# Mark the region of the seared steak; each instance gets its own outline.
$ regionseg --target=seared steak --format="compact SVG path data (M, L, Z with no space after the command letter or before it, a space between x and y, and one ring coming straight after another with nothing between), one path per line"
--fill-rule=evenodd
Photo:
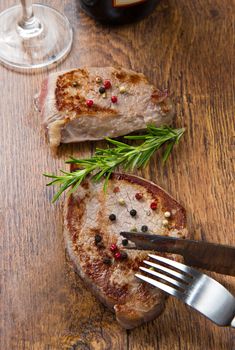
M136 176L120 174L114 174L110 180L106 195L103 190L104 182L95 183L91 181L86 181L68 198L65 210L64 232L67 250L76 270L86 284L103 303L115 312L117 320L122 326L128 329L135 327L158 316L164 308L165 294L156 288L139 281L134 275L143 259L147 258L148 251L128 249L133 243L124 241L119 232L125 230L143 230L151 233L183 237L187 236L185 209L165 192L154 184ZM165 256L179 260L179 256L165 254Z
M78 142L88 140L98 140L107 137L115 137L127 134L137 130L145 129L147 124L151 124L158 126L171 123L174 115L174 107L166 91L162 92L149 83L146 77L142 74L127 69L107 67L100 68L90 67L91 68L75 69L70 71L50 74L48 78L43 82L38 101L39 108L42 113L49 140L51 146L55 147L62 143Z

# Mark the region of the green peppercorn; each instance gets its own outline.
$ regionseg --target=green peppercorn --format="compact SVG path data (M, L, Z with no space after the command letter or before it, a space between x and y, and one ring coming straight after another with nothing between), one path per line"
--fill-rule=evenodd
M96 83L101 83L102 82L102 78L98 76L97 76L95 80L96 80Z

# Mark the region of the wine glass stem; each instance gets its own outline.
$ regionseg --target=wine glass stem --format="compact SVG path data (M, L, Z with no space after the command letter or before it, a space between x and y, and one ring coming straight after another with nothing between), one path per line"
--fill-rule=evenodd
M19 22L18 23L18 33L24 38L28 38L33 37L38 35L42 32L43 28L41 23L39 21L34 15L33 11L32 0L21 0L22 12L22 16Z
M33 16L32 0L21 0L22 9L23 17L22 19L26 21L32 18L34 15Z

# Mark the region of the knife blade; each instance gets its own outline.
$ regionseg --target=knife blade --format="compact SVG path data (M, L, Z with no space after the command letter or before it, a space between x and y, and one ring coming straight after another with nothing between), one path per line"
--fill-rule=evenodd
M223 274L235 276L235 247L231 246L212 243L201 241L191 240L150 234L127 232L121 232L120 234L127 239L135 243L136 249L147 250L154 250L160 252L172 253L181 255L184 257L184 261L186 265L197 267L211 271L217 272Z

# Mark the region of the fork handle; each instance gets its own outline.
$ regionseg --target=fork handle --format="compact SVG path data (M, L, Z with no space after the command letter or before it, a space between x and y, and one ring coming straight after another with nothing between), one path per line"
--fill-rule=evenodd
M231 323L231 327L235 328L235 317L234 317Z

